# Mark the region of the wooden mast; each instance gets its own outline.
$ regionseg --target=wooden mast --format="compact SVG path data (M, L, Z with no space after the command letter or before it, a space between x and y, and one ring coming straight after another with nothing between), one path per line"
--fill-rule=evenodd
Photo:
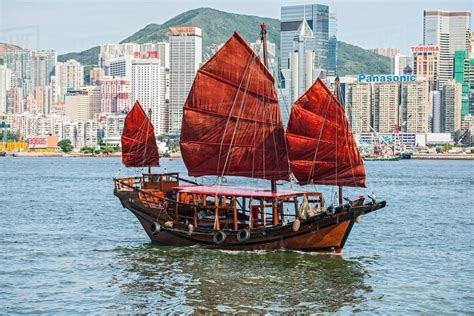
M261 41L263 49L263 58L264 64L267 69L269 68L268 61L267 39L267 37L266 24L262 22L261 27ZM271 192L272 192L276 193L277 191L276 180L271 180Z
M335 95L338 102L340 102L340 96L339 92L340 86L340 80L338 76L336 76L335 81ZM338 199L339 205L342 205L343 203L343 193L342 186L338 186Z
M152 111L151 107L148 109L148 117L151 122L151 120ZM151 172L151 166L148 166L148 173L150 176Z

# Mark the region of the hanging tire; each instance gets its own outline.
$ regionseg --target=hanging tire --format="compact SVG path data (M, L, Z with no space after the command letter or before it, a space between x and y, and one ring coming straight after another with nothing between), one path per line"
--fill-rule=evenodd
M215 244L221 244L225 241L226 237L226 235L223 231L219 231L215 233L213 237L213 240Z
M158 233L159 233L161 229L161 225L159 223L155 222L154 221L151 225L151 233L154 235L158 235Z
M247 241L250 237L250 231L247 229L242 229L237 232L237 238L239 242L243 242Z
M299 219L297 219L293 222L292 226L292 230L295 232L297 232L300 228L301 223Z

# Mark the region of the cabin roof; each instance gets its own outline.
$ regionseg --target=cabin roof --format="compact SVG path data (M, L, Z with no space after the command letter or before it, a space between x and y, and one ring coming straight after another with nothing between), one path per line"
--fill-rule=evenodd
M198 185L196 186L180 186L175 188L181 193L198 194L214 195L231 196L243 197L266 198L278 198L299 195L306 194L304 193L313 194L317 192L278 189L276 193L267 188L256 187L240 186L217 186L219 185L211 186Z

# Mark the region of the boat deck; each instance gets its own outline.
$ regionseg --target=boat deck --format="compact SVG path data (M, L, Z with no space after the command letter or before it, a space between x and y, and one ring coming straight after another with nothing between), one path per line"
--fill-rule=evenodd
M180 186L173 188L181 193L213 195L228 196L250 197L257 198L280 198L289 197L297 195L310 194L314 195L316 192L292 190L286 190L280 189L276 192L272 192L270 189L258 187L238 186L211 186L197 185L191 186L187 185L185 186Z

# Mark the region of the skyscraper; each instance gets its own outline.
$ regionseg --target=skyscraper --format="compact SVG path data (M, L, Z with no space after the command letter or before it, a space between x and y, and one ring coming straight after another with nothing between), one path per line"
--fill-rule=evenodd
M380 132L393 132L395 128L399 126L399 113L400 95L399 90L401 86L397 83L385 83L381 84L375 83L373 89L373 127Z
M132 59L131 70L131 92L133 101L138 100L147 114L151 108L151 120L154 126L155 134L157 136L167 132L167 127L161 124L163 120L162 116L167 114L167 109L165 103L165 93L164 70L160 63L160 59Z
M0 113L7 113L7 91L11 89L11 70L2 65L0 65Z
M453 76L453 57L456 50L467 50L470 31L471 19L471 13L468 11L460 11L456 12L452 11L428 11L424 10L423 44L439 46L440 51L439 72L439 88L441 89L443 85L447 83Z
M328 45L328 75L333 76L337 75L337 18L335 12L329 12Z
M32 53L33 77L33 87L44 87L50 84L50 77L54 74L54 70L57 59L57 55L56 51L52 50L45 51L38 51Z
M11 83L13 88L22 88L22 92L23 96L31 95L33 92L33 85L32 80L33 76L32 55L31 51L27 50L17 50L15 51L6 51L4 55L4 65L12 71L12 81Z
M170 86L169 125L170 123L169 134L180 134L183 106L193 82L197 71L202 61L202 32L200 28L194 27L171 27L168 32L170 47Z
M451 133L458 131L461 127L461 107L462 89L462 85L453 81L454 80L449 80L443 87L441 94L441 114L442 132Z
M353 133L362 133L371 131L370 127L372 123L371 121L372 93L372 85L368 83L346 83L345 102L346 112L348 116Z
M421 78L422 77L429 81L430 91L439 90L439 46L425 45L421 45L419 46L415 46L411 48L413 55L413 64L414 74Z
M335 15L333 16L331 29L329 25L330 23L329 8L327 5L314 4L310 5L285 6L281 8L281 15L280 52L280 69L289 69L289 53L293 51L293 41L296 32L305 18L315 37L314 49L315 55L315 68L320 68L328 70L329 38L329 32L333 33L335 30ZM331 39L334 41L334 37Z
M429 119L430 115L429 111L430 107L429 92L429 82L424 80L413 82L407 82L401 83L401 117L400 122L404 131L414 133L429 133Z
M56 63L55 69L55 73L56 79L59 85L59 94L63 96L70 90L77 90L83 85L84 79L84 68L77 60L72 59L65 62L60 62Z

